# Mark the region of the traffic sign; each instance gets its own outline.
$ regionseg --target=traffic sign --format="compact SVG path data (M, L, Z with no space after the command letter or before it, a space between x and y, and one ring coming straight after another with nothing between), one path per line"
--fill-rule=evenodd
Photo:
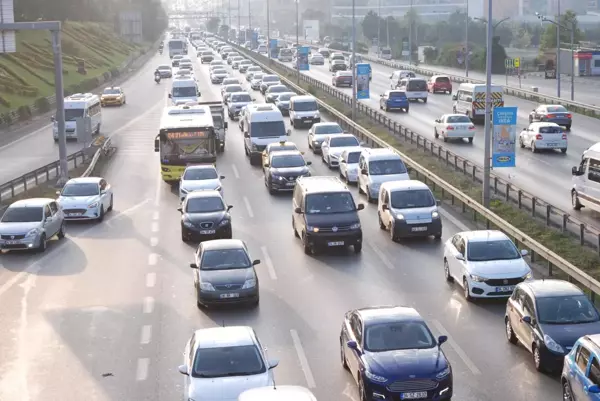
M513 64L515 68L519 68L520 66L520 57L517 57L513 59Z
M511 58L506 58L505 61L505 68L509 69L514 68L514 60Z

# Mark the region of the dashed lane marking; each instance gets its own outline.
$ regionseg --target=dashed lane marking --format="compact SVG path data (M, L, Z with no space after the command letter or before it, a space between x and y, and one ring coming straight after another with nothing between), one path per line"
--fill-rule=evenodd
M156 247L157 246L159 241L157 237L151 237L150 240L150 244L152 247Z
M154 310L154 306L155 302L153 297L144 297L143 302L143 313L146 314L151 314Z
M150 360L147 358L139 358L137 362L136 376L136 380L139 381L144 381L147 379L148 375L149 366Z
M290 331L296 352L307 383L307 386L312 389L316 388L316 384L305 353L300 339L298 334L296 330L292 329Z
M149 288L151 288L155 286L156 282L156 273L152 273L147 273L146 278L146 286Z
M275 269L272 260L269 255L268 250L266 246L262 246L261 249L262 254L264 259L264 263L267 265L267 269L269 273L270 278L273 280L277 280L277 277Z
M254 217L254 214L251 206L249 201L247 197L244 196L243 199L244 203L248 213L249 217L252 218Z
M140 344L143 345L149 344L151 342L152 332L152 326L150 325L144 325L142 328L141 333Z
M448 343L456 353L460 357L463 362L474 375L481 375L481 372L474 363L468 356L464 350L453 340L449 333L440 322L436 320L432 320L431 322L441 335L448 335Z
M151 231L154 232L158 232L159 230L159 226L158 222L153 222L151 226Z
M153 266L155 266L158 262L158 254L152 253L148 255L148 265Z

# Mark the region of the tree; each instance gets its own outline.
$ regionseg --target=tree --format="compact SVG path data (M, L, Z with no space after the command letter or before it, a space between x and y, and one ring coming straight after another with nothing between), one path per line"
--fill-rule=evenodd
M361 24L363 33L365 37L369 40L371 40L378 37L378 31L380 24L381 18L377 14L370 10L364 18Z
M206 24L207 29L208 31L216 34L218 32L218 28L220 23L220 18L216 17L211 17Z
M560 25L569 29L560 29L560 43L570 43L571 34L570 29L574 29L574 43L578 43L585 37L578 27L576 14L573 11L569 10L560 16ZM541 50L555 49L557 42L556 32L557 28L555 24L548 22L541 36L540 46Z
M527 48L531 46L531 34L524 28L520 28L517 32L517 34L515 35L512 43L516 48L523 49Z

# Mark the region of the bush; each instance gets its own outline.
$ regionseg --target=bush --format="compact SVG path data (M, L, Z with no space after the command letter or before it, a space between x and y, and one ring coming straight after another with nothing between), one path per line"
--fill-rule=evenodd
M32 114L31 110L29 106L20 106L17 110L18 116L19 114L19 119L22 121L29 120L27 119L31 118Z
M11 114L7 112L8 113L2 113L4 114L0 115L0 120L2 124L7 126L12 124L13 123L13 119Z
M111 69L110 72L112 78L116 78L120 76L120 72L118 68L115 67Z
M50 111L50 104L47 98L45 97L41 97L36 100L34 104L38 111L42 113L44 113Z

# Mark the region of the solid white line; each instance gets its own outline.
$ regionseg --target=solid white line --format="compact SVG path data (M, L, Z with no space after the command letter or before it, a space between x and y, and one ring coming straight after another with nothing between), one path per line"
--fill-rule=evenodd
M146 276L146 286L150 288L154 287L156 283L156 273L148 273Z
M153 222L151 226L151 231L154 232L158 232L159 230L159 224L157 222Z
M1 147L0 146L0 151L10 147L27 139L32 136L36 135L40 132L52 127L53 124L48 124L30 133L20 137L20 138Z
M250 203L247 197L244 196L243 199L244 202L249 216L251 218L255 217L254 216Z
M150 240L150 244L152 247L156 247L157 246L159 241L157 237L151 237Z
M148 375L149 366L149 362L150 362L148 358L139 358L137 362L136 376L136 380L139 381L143 381L147 379Z
M156 212L153 212L153 220L159 220L159 217L160 215L158 211L154 211Z
M438 208L438 210L442 216L456 226L462 231L470 231L470 228L462 222L460 221L447 211L441 208Z
M234 165L232 165L232 168L235 178L238 179L240 178L239 171L238 171L236 166Z
M440 322L436 320L431 320L432 324L436 327L440 335L448 335L448 343L454 350L464 363L474 375L480 375L481 371L478 369L474 363L462 349L449 335L449 333L443 326Z
M312 389L316 388L316 384L311 370L299 336L296 330L292 329L290 331L300 364L304 374L308 387Z
M158 262L158 254L152 253L148 255L148 265L153 266L157 264Z
M142 328L141 333L140 344L144 345L150 343L152 335L152 326L150 325L144 325Z
M145 297L143 300L143 313L146 314L150 314L153 312L154 308L154 298L152 297Z
M367 242L368 246L370 246L386 267L391 270L395 268L394 264L390 261L384 253L374 244L370 242Z
M271 279L273 280L277 280L276 270L275 272L274 266L269 254L266 246L262 246L261 249L265 263L267 266L268 271Z

